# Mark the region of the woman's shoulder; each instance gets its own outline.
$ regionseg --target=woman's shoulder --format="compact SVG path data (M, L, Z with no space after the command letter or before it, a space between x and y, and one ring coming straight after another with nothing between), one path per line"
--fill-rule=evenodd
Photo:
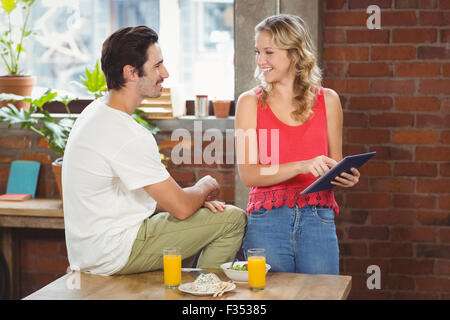
M239 97L238 100L237 104L238 108L252 109L256 110L258 103L260 93L256 90L257 88L255 89L251 89L242 93Z
M328 88L323 88L323 94L325 102L325 107L327 111L327 114L333 114L336 112L342 112L342 108L339 96L337 92L332 89Z

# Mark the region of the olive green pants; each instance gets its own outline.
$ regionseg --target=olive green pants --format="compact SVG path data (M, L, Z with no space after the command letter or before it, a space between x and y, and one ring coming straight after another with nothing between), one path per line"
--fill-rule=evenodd
M167 247L180 247L184 266L191 266L197 253L201 252L197 265L200 268L219 268L222 263L233 261L237 252L241 246L247 223L247 218L243 210L228 204L225 211L214 213L206 208L202 208L185 220L180 220L165 212L154 215L144 221L139 230L127 263L116 275L129 274L163 269L163 249Z

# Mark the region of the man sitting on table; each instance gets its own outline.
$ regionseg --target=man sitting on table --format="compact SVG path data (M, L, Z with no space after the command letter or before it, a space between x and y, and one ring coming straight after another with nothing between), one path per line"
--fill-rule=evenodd
M162 90L162 83L169 75L164 65L157 34L150 28L141 26L119 29L103 43L101 63L107 80L108 94L94 101L83 110L71 131L64 156L62 173L64 214L66 239L69 260L72 270L105 275L139 273L163 268L163 247L181 247L183 260L192 260L202 250L197 265L202 268L219 268L221 263L232 261L241 245L246 225L246 217L243 210L213 199L218 195L219 186L216 180L210 176L203 177L192 187L182 188L172 179L161 161L159 151L154 136L132 118L132 114L145 97L160 97Z

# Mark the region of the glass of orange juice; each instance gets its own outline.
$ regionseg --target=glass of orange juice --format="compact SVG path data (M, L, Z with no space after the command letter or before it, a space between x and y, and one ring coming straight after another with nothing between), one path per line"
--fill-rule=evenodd
M176 288L180 285L181 281L181 249L177 247L171 247L169 248L164 248L163 251L164 278L164 281L166 288L172 288L170 289Z
M265 249L261 248L254 248L252 249L248 249L247 253L248 259L248 280L250 289L262 290L265 286L265 282L266 267L265 269L266 262L266 258Z

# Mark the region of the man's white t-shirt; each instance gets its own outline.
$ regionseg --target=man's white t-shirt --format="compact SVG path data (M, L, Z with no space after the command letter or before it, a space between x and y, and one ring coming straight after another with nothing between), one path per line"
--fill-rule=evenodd
M107 106L104 97L94 101L83 110L71 131L64 155L62 172L63 202L66 240L69 262L72 269L98 274L109 275L120 271L126 264L141 223L155 211L156 202L142 187L164 181L170 176L162 163L154 136L126 113Z

